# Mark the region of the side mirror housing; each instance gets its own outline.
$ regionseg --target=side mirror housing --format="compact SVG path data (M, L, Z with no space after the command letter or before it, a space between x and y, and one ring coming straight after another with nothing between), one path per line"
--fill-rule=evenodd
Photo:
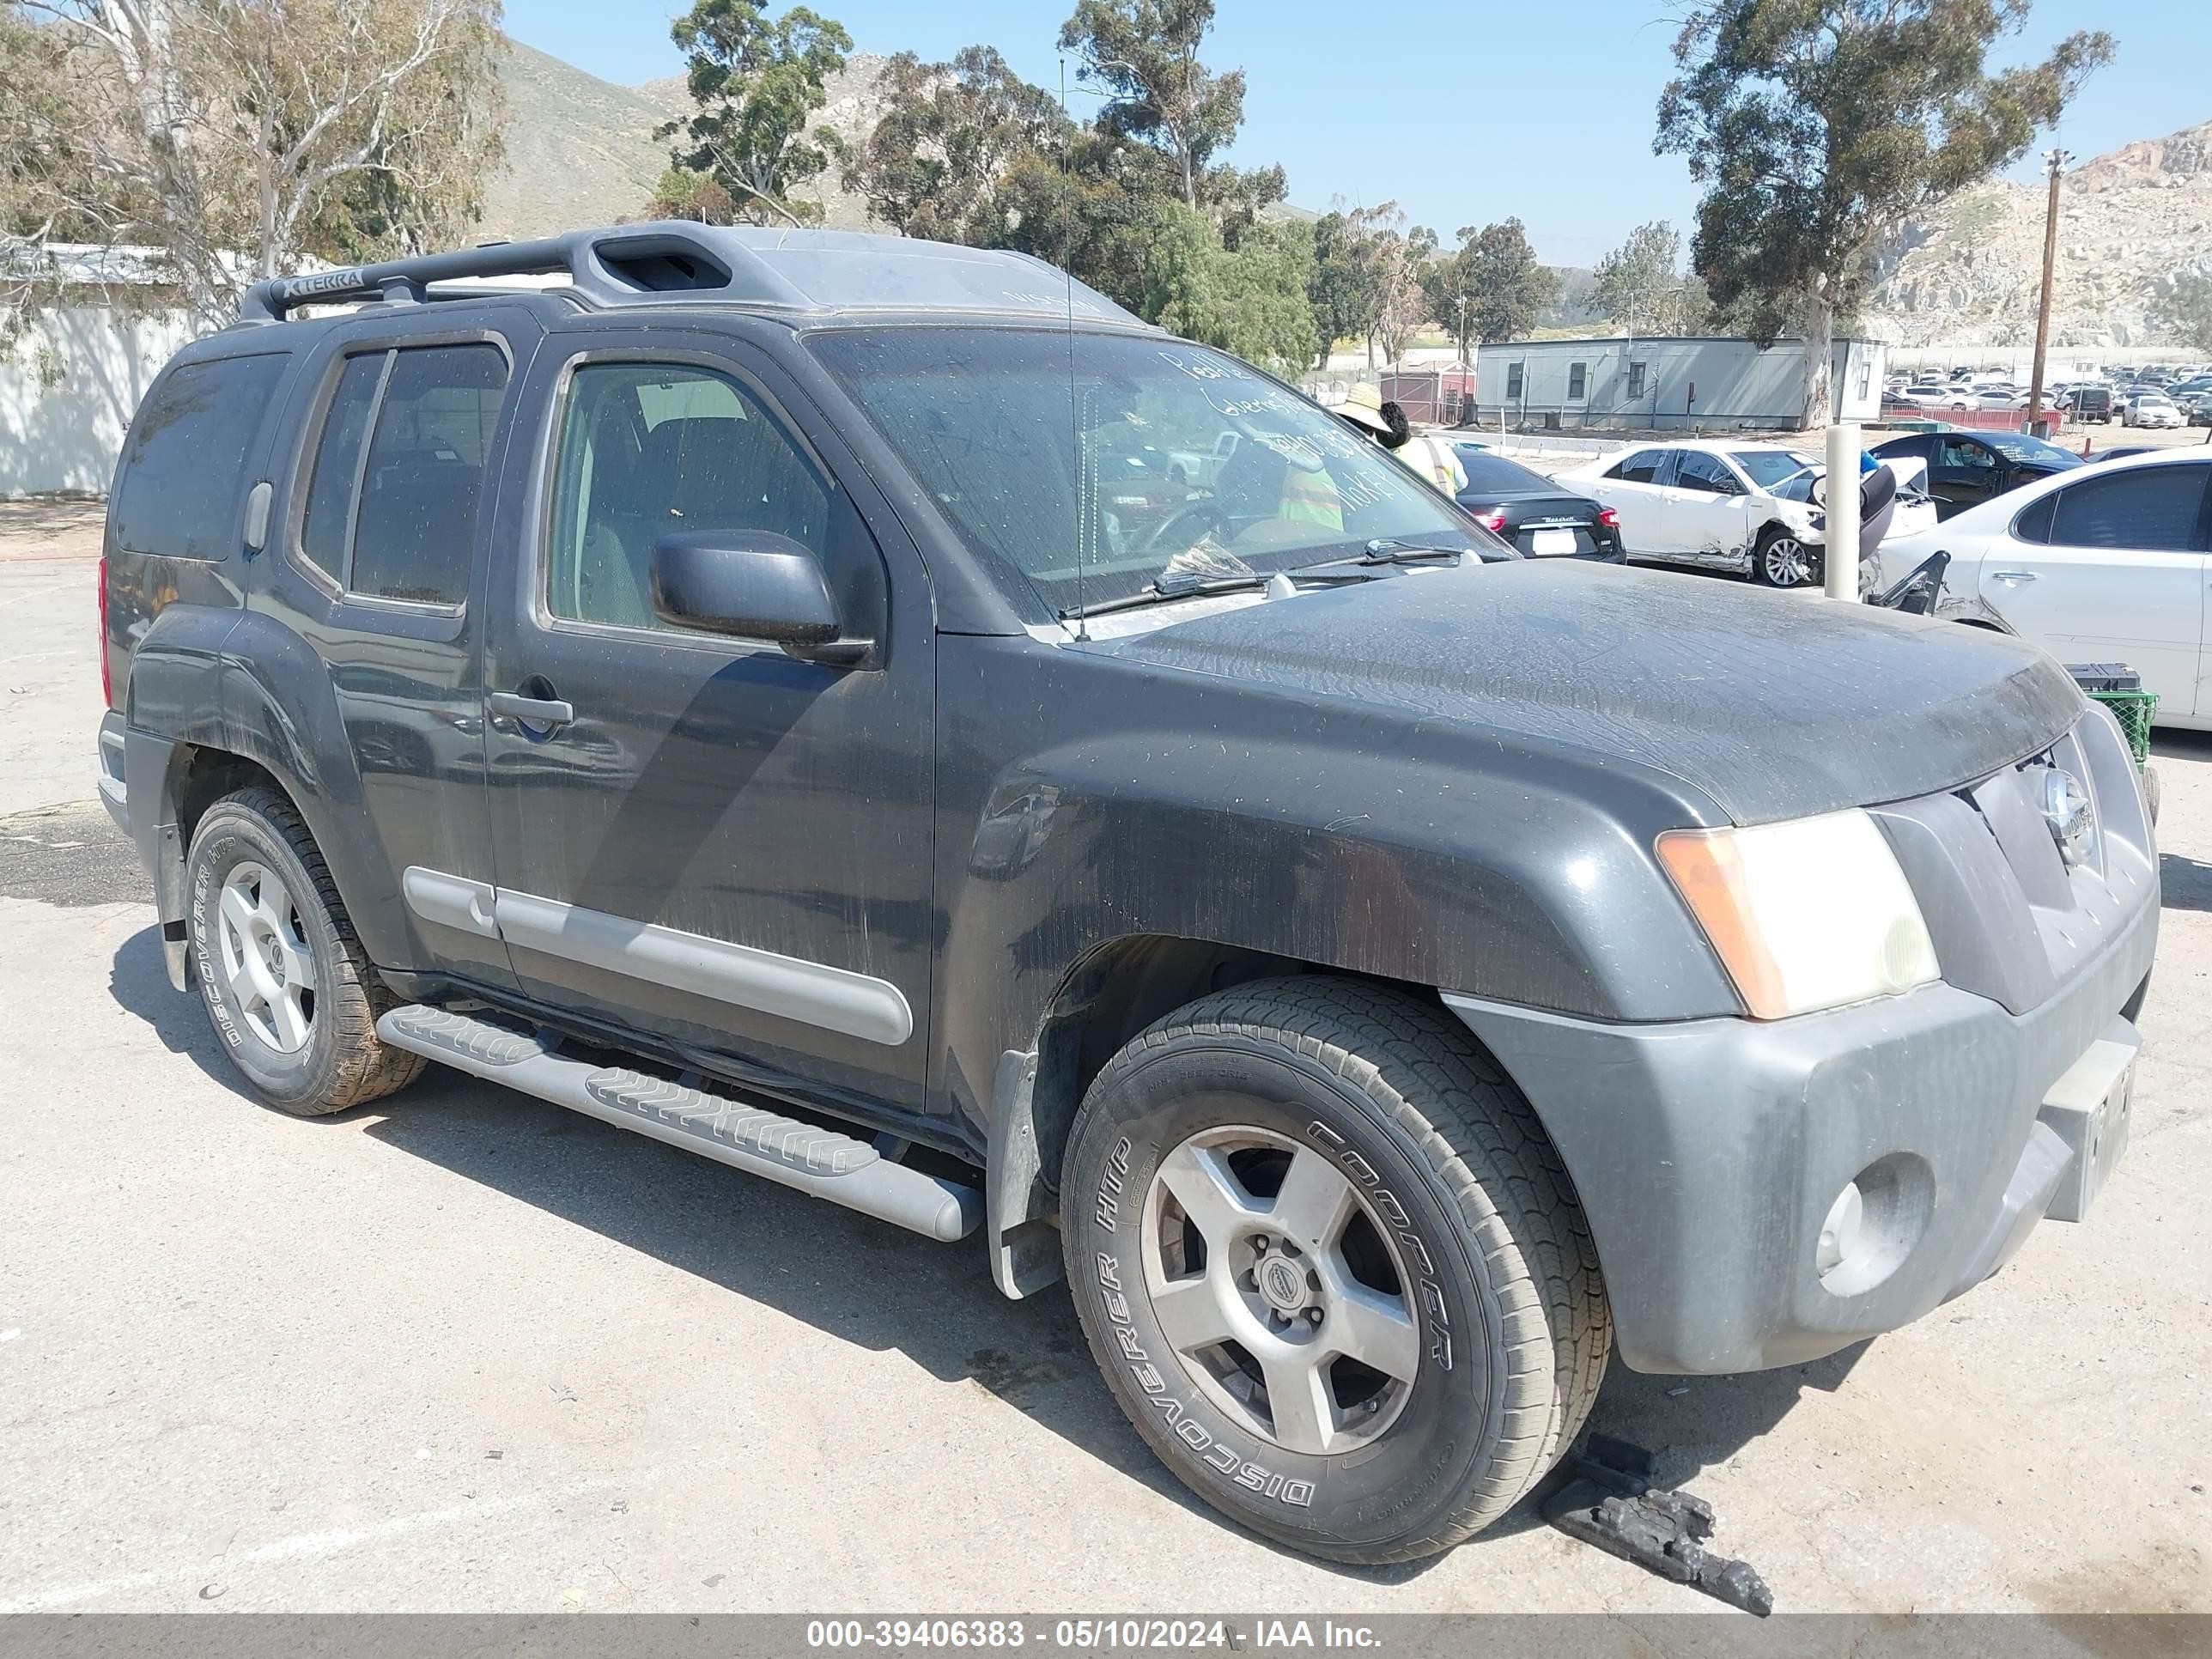
M780 644L794 655L855 664L872 653L873 641L846 639L839 608L816 553L791 538L767 531L710 530L666 534L653 544L651 562L651 600L656 617L673 625Z

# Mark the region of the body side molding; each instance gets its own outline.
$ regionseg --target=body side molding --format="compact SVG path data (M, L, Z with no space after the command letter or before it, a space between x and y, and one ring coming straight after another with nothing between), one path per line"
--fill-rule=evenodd
M898 987L880 978L656 924L647 923L411 866L403 878L408 907L423 920L502 939L515 946L891 1047L905 1042L914 1032L913 1011Z

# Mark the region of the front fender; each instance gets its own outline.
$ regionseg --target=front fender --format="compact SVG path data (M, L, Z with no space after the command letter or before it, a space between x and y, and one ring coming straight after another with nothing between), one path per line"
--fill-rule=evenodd
M940 750L939 871L946 928L937 979L945 1086L951 1108L985 1129L973 1082L987 1090L1006 1053L1034 1048L1039 1027L1073 965L1107 942L1133 935L1163 935L1586 1017L1636 1021L1734 1012L1737 1006L1710 951L1654 864L1649 848L1659 829L1722 819L1711 803L1665 774L1437 721L1386 725L1361 711L1274 698L1187 675L1146 672L1022 641L946 640L947 673L993 685L991 697L948 696Z

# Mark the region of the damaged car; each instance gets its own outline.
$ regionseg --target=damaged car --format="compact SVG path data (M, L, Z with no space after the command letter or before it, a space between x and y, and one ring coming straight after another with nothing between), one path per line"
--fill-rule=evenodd
M1560 485L1594 498L1618 514L1620 538L1631 560L1715 568L1745 574L1755 583L1784 589L1823 581L1826 520L1820 498L1826 465L1803 451L1779 444L1716 441L1651 445L1606 455L1558 475ZM1907 535L1935 526L1935 508L1909 474L1902 473L1889 535ZM1863 571L1862 592L1874 586L1878 568Z

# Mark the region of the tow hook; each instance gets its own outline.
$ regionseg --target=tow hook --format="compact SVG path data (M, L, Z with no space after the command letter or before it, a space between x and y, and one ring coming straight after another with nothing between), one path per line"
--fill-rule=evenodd
M1703 1545L1713 1534L1716 1516L1709 1504L1685 1491L1654 1488L1650 1480L1657 1468L1653 1453L1611 1437L1594 1433L1571 1462L1577 1477L1545 1506L1546 1517L1558 1530L1762 1619L1773 1612L1773 1594L1758 1572L1747 1563L1709 1553Z

